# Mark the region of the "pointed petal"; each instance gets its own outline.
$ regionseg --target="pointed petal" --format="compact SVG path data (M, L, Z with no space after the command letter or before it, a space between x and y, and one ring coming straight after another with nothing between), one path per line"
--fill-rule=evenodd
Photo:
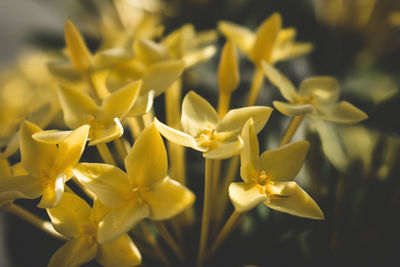
M42 184L40 180L35 177L28 175L23 176L5 177L0 177L0 200L12 200L22 198L33 199L37 198L42 195Z
M218 74L218 81L219 91L231 94L238 86L239 82L239 73L237 53L235 44L232 40L228 40L225 44L223 48L219 65Z
M274 107L280 112L285 115L290 116L300 116L308 114L310 114L310 115L315 112L315 108L310 104L302 104L290 103L278 101L273 101Z
M265 171L269 180L274 181L290 181L297 175L301 168L305 159L309 146L309 141L300 141L295 143L285 145L273 150L268 150L261 154L260 161L261 169Z
M123 135L124 131L123 127L119 119L118 118L114 118L111 122L112 123L108 122L107 124L103 124L99 123L96 121L94 127L91 128L91 132L90 141L88 145L91 146L96 145L100 143L106 143L116 139Z
M96 53L93 58L93 66L96 66L96 68L105 68L113 66L121 62L124 62L132 58L132 53L129 51L125 49L117 47L113 47L108 49L97 52Z
M273 209L293 215L313 219L324 219L324 214L313 199L302 189L298 186L296 182L281 182L283 183L278 183L274 186L280 195L287 196L282 198L271 198L264 204Z
M335 78L328 76L319 76L305 79L301 84L299 88L299 94L306 96L311 96L319 103L334 103L338 101L339 97L339 92L340 90L338 82Z
M135 142L131 150L125 159L125 166L129 177L134 184L141 187L149 187L160 181L166 177L168 168L167 161L167 156L163 141L157 129L154 124L152 124L146 128Z
M32 135L32 138L37 141L46 144L58 144L65 138L70 134L73 132L71 131L67 131L51 130L48 130L44 131L38 132Z
M250 53L256 38L255 34L249 30L249 29L239 25L230 22L224 21L220 21L218 24L218 28L219 30L225 37L230 39L234 41L240 50L246 54Z
M97 198L93 201L93 204L90 215L90 221L97 225L111 210L112 209L106 206Z
M213 159L226 159L238 154L239 154L242 149L244 145L243 141L239 135L237 139L237 140L232 142L228 142L224 143L220 142L216 142L208 151L203 153L203 157Z
M15 153L17 152L20 147L20 131L18 131L11 139L8 143L6 148L3 154L3 157L7 158L11 156Z
M256 206L260 203L265 202L267 199L266 195L261 193L257 185L252 185L247 183L243 183L231 183L229 187L229 196L237 212L242 213L250 210Z
M46 210L50 218L55 229L60 233L70 237L78 237L80 233L81 228L84 224L88 222L89 217L91 210L90 206L82 199L76 195L71 193L65 192L60 202L57 206Z
M64 183L66 179L65 173L64 175L63 173L59 175L54 179L50 180L48 184L43 190L43 194L41 200L37 206L37 207L42 208L52 208L58 205L62 198L64 191Z
M200 132L206 129L213 129L217 126L219 119L218 115L213 107L202 97L193 91L188 92L183 100L182 107L182 112L181 123L183 131L189 133L192 137L197 137Z
M259 106L251 106L253 107L248 107L236 109L233 109L228 112L217 126L216 129L218 132L223 131L235 131L240 134L244 126L249 119L249 118L253 118L254 126L256 133L260 132L264 127L270 116L273 110L273 109L269 107Z
M138 96L132 107L128 113L127 116L131 117L135 117L141 115L142 115L150 111L153 106L155 92L154 90L150 90L147 94L141 95Z
M85 187L96 195L102 203L109 207L121 206L127 202L126 197L130 195L130 190L131 186L128 177L125 172L112 165L95 163L79 163L73 170L73 172L76 177Z
M260 171L259 152L259 144L256 133L254 125L254 121L251 117L245 125L243 129L241 135L242 140L243 138L244 146L240 154L241 164L241 176L243 180L247 182L251 182L256 179L258 179L258 172Z
M196 150L203 152L207 151L207 149L199 147L193 137L183 132L174 129L162 123L156 118L155 117L154 122L154 123L157 128L162 135L167 139L172 142L183 146L190 147Z
M135 266L140 264L142 259L140 252L127 233L119 238L109 243L103 244L98 247L98 251L96 257L96 259L101 265L110 267L117 266L122 267L126 267Z
M137 201L131 201L127 205L117 208L111 210L104 218L99 224L98 233L98 241L101 245L110 242L111 242L130 230L133 227L141 220L148 217L150 213L149 212L148 206L141 202Z
M76 238L71 240L67 242L56 251L51 258L48 267L77 267L85 263L91 261L95 257L97 249L97 245L90 243L88 239L84 237L79 237L81 238Z
M283 97L290 102L295 102L298 97L297 94L296 90L294 86L288 78L287 78L271 65L264 61L261 63L264 73L273 85L274 84L279 89Z
M92 118L96 116L98 109L96 104L91 97L79 91L74 88L63 85L61 83L58 92L59 97L64 116L64 120L69 128L74 129L84 124L90 124Z
M167 60L169 58L168 53L164 46L158 44L150 40L142 38L139 38L134 41L133 47L135 55L135 56L146 64L152 64Z
M199 63L206 61L215 55L217 51L216 47L214 45L210 45L203 48L195 50L190 51L186 53L185 54L182 59L184 61L185 67L186 69L191 67Z
M256 39L252 48L250 52L250 57L252 61L256 64L260 64L262 61L271 62L271 58L273 49L278 38L279 31L281 30L282 21L281 17L279 13L274 13L264 21L258 29L256 33Z
M69 62L50 62L47 64L49 72L57 78L68 81L78 81L82 78L81 77L80 73L75 70L73 65Z
M44 144L36 141L31 137L35 133L41 131L41 129L35 125L27 121L23 121L21 125L20 134L20 139L21 161L23 166L28 173L39 178L41 170L49 170L53 164L57 149L56 145L52 145Z
M69 57L76 70L82 72L88 71L90 67L91 58L91 54L87 47L83 38L78 30L73 23L68 19L65 24L65 41L67 46L68 52Z
M312 43L302 42L296 42L281 48L282 49L273 49L271 60L271 63L274 64L278 62L288 60L292 58L298 57L309 53L313 50L314 47Z
M155 90L155 96L157 96L164 92L182 73L184 69L184 62L180 60L170 60L150 65L148 70L143 77L143 83L141 91L143 95L151 90Z
M155 185L152 190L147 192L143 194L144 201L148 204L150 209L150 213L149 218L152 220L162 220L169 219L180 213L185 209L193 204L195 197L193 193L188 189L179 183L167 177Z
M330 105L322 105L318 106L318 110L316 114L309 115L314 118L333 122L346 124L350 124L359 122L368 118L368 115L350 103L345 101L341 101L341 102Z

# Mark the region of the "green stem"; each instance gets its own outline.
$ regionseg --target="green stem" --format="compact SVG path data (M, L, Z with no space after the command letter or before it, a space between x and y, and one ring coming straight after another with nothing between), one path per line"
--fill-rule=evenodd
M289 143L300 125L304 118L304 115L300 116L297 116L293 117L279 145L280 147Z
M152 222L157 229L160 235L164 240L170 247L172 250L178 257L180 261L185 262L186 260L182 251L182 250L163 223L161 222L152 221Z

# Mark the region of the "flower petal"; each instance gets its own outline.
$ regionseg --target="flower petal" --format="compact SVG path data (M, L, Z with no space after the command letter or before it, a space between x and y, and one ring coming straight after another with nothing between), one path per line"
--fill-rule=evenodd
M185 68L189 68L194 65L198 64L198 63L206 61L215 55L217 51L216 47L214 45L210 45L203 48L189 51L183 56L182 60L183 60L185 64Z
M117 208L111 210L104 218L99 224L98 233L98 243L103 244L113 241L131 229L137 223L141 220L148 217L150 213L148 206L141 202L137 201L130 201L127 205Z
M64 116L64 120L66 124L69 128L74 129L84 124L90 124L93 117L97 116L98 108L96 104L93 99L84 93L66 85L60 84L58 92L59 97Z
M90 261L95 257L97 249L97 245L90 243L88 239L84 237L76 238L68 241L55 252L51 258L48 267L76 267Z
M126 198L130 193L130 181L126 173L119 169L119 168L112 165L96 163L80 163L72 170L77 179L86 187L96 195L102 203L109 207L120 206L126 204Z
M249 54L254 43L256 38L255 34L247 28L227 21L220 21L218 24L218 28L219 30L225 37L230 39L234 41L240 50L246 54Z
M168 57L168 52L165 47L154 42L148 39L140 38L139 38L134 41L133 46L134 51L135 55L138 59L142 61L146 64L151 64L158 63L162 61L168 60L169 56Z
M273 150L268 150L262 153L260 160L261 169L265 171L269 180L274 181L290 181L297 175L301 168L305 159L309 146L309 141L300 141L295 143L285 145Z
M341 102L329 105L322 105L318 106L318 111L314 114L310 114L311 117L318 119L329 121L337 123L350 124L359 122L368 118L368 115L350 103L345 101L341 101Z
M153 220L162 220L169 219L173 217L181 212L185 209L193 204L195 197L193 193L188 189L176 181L167 177L155 185L151 190L143 194L143 198L148 205L150 209L150 214L149 218Z
M315 108L310 104L301 104L289 103L278 101L273 101L274 107L280 112L285 115L290 116L300 116L308 114L310 114L311 115L314 111L315 113Z
M200 132L206 129L213 129L217 126L219 119L218 115L213 107L202 97L193 91L188 92L183 100L182 106L182 110L181 123L183 131L189 133L192 137L197 137Z
M239 72L238 63L237 50L235 45L233 41L228 39L223 48L219 65L218 74L218 82L219 90L226 93L230 94L238 87L239 81Z
M146 128L135 142L131 150L125 159L125 166L129 177L136 186L143 187L150 187L159 181L160 181L166 177L168 168L166 150L162 139L157 129L154 124L152 124Z
M281 195L286 197L271 198L266 202L264 204L273 209L293 215L313 219L324 219L324 214L313 199L302 189L298 186L296 182L283 182L281 183L276 183L274 186L277 191Z
M252 180L258 179L258 172L260 171L259 152L259 144L256 133L254 125L254 121L251 117L244 126L241 135L242 140L243 138L244 146L240 154L241 164L241 176L244 181L249 182L254 181Z
M41 180L33 176L27 175L23 176L5 177L4 176L0 178L0 200L12 200L22 198L33 199L37 198L42 195L42 185Z
M46 187L43 190L43 194L41 200L37 206L37 207L42 208L52 208L58 205L62 198L64 191L64 183L66 179L66 175L64 173L60 173L55 179L50 180Z
M78 237L80 233L81 228L84 224L88 222L89 217L91 210L90 206L82 199L76 195L71 193L65 192L60 202L57 206L46 210L50 218L55 229L60 233L67 236L72 237Z
M135 117L141 115L150 111L153 106L154 98L155 93L154 90L150 90L147 94L138 96L132 107L128 113L127 116L131 117Z
M283 97L290 102L295 102L298 97L298 95L294 86L291 81L271 65L264 61L261 63L264 73L273 85L275 85L280 91Z
M98 247L98 251L96 256L96 260L103 266L112 266L125 267L136 266L140 264L142 259L140 252L128 234L124 234L119 238L109 243L103 244Z
M217 126L216 129L218 132L223 131L235 131L239 134L242 130L247 121L251 118L253 118L254 126L256 133L260 132L264 127L270 116L273 110L273 109L269 107L259 106L251 106L253 107L248 107L236 109L233 109L228 112Z
M232 142L226 142L224 143L220 142L216 142L208 151L203 153L203 157L213 159L226 159L238 154L239 154L242 149L244 145L242 138L238 136L237 140Z
M124 131L123 127L119 119L115 117L112 121L106 124L100 124L102 123L96 121L93 127L91 127L91 132L89 146L98 145L96 144L102 143L106 143L116 139L123 135Z
M183 146L190 147L196 150L203 152L207 151L207 149L199 147L193 137L183 132L174 129L162 123L156 118L154 118L154 123L157 128L162 135L167 139L172 142Z
M339 92L340 90L338 82L335 78L328 76L319 76L305 79L300 85L299 90L299 94L305 96L311 96L319 103L334 103L338 101L339 97Z
M241 183L243 182L237 183L230 183L229 190L229 196L237 212L242 213L252 209L260 203L264 202L268 199L265 194L261 194L259 189L258 189L257 185L254 185L246 183Z
M47 130L45 131L37 132L34 134L32 136L33 139L39 142L47 144L58 144L65 138L70 134L73 132L71 131L67 131L51 130Z

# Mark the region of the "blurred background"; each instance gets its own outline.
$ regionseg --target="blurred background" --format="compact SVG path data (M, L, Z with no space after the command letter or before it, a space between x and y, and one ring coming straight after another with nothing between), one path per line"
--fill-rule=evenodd
M314 43L314 49L310 54L281 63L276 66L297 85L305 78L318 75L329 75L337 78L341 86L341 99L349 101L367 113L370 118L354 126L343 126L311 120L304 124L296 138L309 140L311 145L306 164L296 180L317 201L327 218L323 221L312 221L272 211L261 205L249 213L238 229L223 247L209 266L334 266L400 266L398 255L400 235L400 102L400 0L191 0L147 1L125 0L136 7L161 16L165 34L169 33L186 23L192 23L198 31L215 29L219 20L227 20L243 25L253 30L273 12L281 13L284 27L293 27L297 29L297 40ZM49 51L64 48L63 27L66 18L71 18L84 33L92 48L96 48L100 41L96 26L100 6L107 1L73 0L0 0L0 35L2 39L0 53L0 69L2 73L16 67L22 54L32 50ZM44 266L61 243L15 217L0 212L0 266ZM218 98L217 81L216 75L220 50L226 39L220 35L216 41L218 52L212 59L193 68L184 77L184 92L195 88L215 106ZM275 146L289 120L276 110L260 136L261 151ZM254 67L243 55L240 59L240 88L234 93L232 107L239 107L249 88ZM194 171L188 186L201 196L203 179L201 158L188 151L189 169ZM272 106L272 101L282 98L277 90L266 79L257 104ZM196 242L189 243L195 252ZM200 211L201 201L195 204ZM156 108L156 114L163 111ZM87 266L97 266L95 262Z

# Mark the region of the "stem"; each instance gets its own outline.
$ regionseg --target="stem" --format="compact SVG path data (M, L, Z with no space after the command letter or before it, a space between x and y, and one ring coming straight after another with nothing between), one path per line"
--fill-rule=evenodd
M255 104L259 94L259 91L262 85L264 78L264 74L262 69L260 66L256 66L255 70L254 71L253 78L249 95L247 106L252 106Z
M293 117L279 145L280 146L282 146L289 143L300 125L304 118L304 115L300 116L297 116Z
M136 140L144 128L144 125L141 119L142 118L133 117L129 117L125 119L131 131L133 139Z
M215 253L222 243L229 235L234 229L237 225L237 223L241 217L242 217L243 213L240 213L235 210L229 218L225 224L221 231L217 236L207 256L212 257Z
M180 247L176 242L163 223L161 222L152 221L152 222L157 229L160 235L178 257L182 262L185 262L186 261L183 253L181 248Z
M127 156L127 152L124 145L123 144L121 140L121 138L119 138L114 140L114 144L118 154L121 160L121 162L124 162L125 157Z
M205 248L207 244L209 226L210 208L212 185L213 166L214 160L206 158L205 161L205 176L204 197L203 210L201 226L201 233L200 238L199 251L197 265L198 267L202 266L204 259Z
M229 109L231 97L231 94L222 92L220 92L218 106L218 112L220 119L222 119L228 111Z
M3 209L9 212L30 223L41 230L49 234L58 239L66 241L70 239L68 237L61 234L56 231L51 223L47 221L43 220L30 212L19 206L13 203L11 203L4 206L3 205Z
M99 143L101 144L97 144L96 147L97 148L100 155L105 163L116 166L116 163L106 143Z
M219 197L219 192L223 192L220 188L220 176L222 160L214 160L213 172L212 185L212 202L216 204L218 203ZM214 232L217 231L217 224L214 222L217 220L218 214L217 214L219 210L216 208L212 210L211 219L213 221L212 226L212 233L216 233Z

